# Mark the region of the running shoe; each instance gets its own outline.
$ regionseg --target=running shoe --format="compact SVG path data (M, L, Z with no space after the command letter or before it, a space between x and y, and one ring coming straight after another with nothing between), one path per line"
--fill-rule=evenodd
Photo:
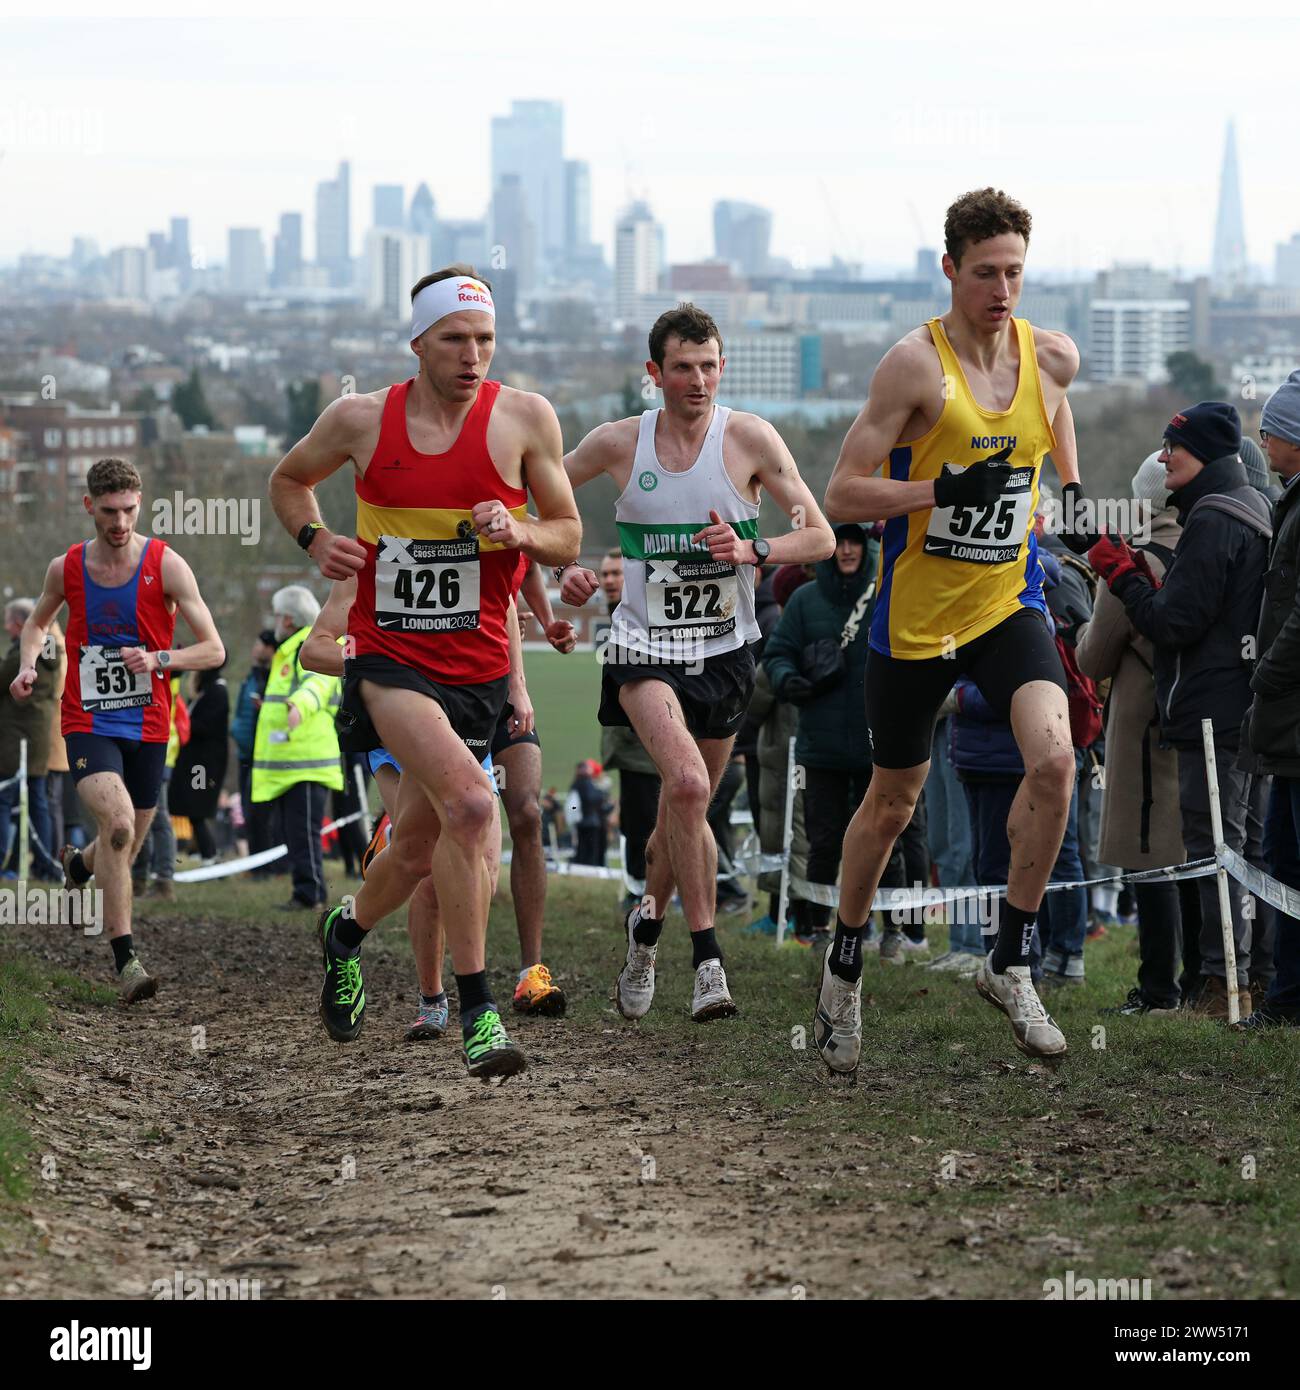
M60 862L64 876L64 886L66 890L80 890L89 880L90 875L86 875L81 849L71 845L65 845L61 851L60 856ZM73 866L75 862L81 878L74 877Z
M323 953L325 975L320 998L319 1011L324 1027L331 1038L340 1043L352 1042L358 1036L364 1019L365 999L359 951L351 955L339 954L331 945L330 928L335 917L342 912L342 908L330 908L321 914L318 925Z
M118 993L121 1006L126 1007L154 996L158 986L158 980L147 973L136 955L133 952L118 975Z
M544 964L538 963L529 968L518 981L514 991L512 1006L516 1012L549 1016L560 1016L564 1014L567 1002L564 993L553 981L549 971Z
M963 978L973 975L978 968L981 957L969 951L953 951L928 964L926 968L938 972L955 974Z
M449 1007L445 993L438 1003L426 1003L423 997L419 997L416 1018L406 1031L403 1039L408 1042L439 1039L445 1034L449 1019Z
M648 1011L653 999L655 987L655 960L658 946L638 944L632 933L639 914L636 907L625 918L625 929L627 940L627 957L616 982L615 1001L619 1012L625 1019L640 1020Z
M715 958L701 963L697 970L692 1003L692 1021L703 1022L734 1016L738 1010L729 993L724 969L720 960Z
M892 925L886 925L880 940L879 953L880 959L883 964L899 966L904 965L904 934L900 927Z
M1052 1057L1064 1055L1067 1050L1066 1040L1054 1021L1044 1008L1033 985L1028 967L1010 967L1000 975L992 970L992 953L980 963L975 976L975 986L980 995L1004 1013L1011 1022L1015 1043L1022 1051L1031 1056Z
M848 1074L856 1070L859 1063L861 1048L861 977L855 982L848 982L835 975L830 969L831 947L824 955L821 985L814 1020L814 1042L823 1060L832 1072Z
M387 845L391 836L391 821L386 811L376 825L371 838L361 858L360 865L360 876L364 882L372 861Z
M523 1053L508 1037L499 1014L490 1004L475 1016L468 1032L464 1035L463 1054L469 1075L477 1077L510 1076L526 1070L526 1060Z

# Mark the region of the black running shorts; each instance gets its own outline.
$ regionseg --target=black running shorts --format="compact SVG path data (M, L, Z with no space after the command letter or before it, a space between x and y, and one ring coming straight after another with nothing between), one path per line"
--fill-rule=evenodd
M930 759L933 733L939 709L959 677L972 679L995 712L1008 719L1013 695L1020 687L1034 681L1047 681L1066 691L1066 680L1053 637L1041 612L1026 607L980 636L956 648L951 655L907 661L870 650L865 675L866 714L870 730L874 765L898 770L919 765Z
M697 739L723 739L737 734L755 689L756 667L751 647L744 645L732 651L715 655L690 665L616 663L607 661L603 666L601 700L598 717L600 725L628 727L632 724L618 698L623 685L649 680L662 681L673 689L680 702L688 731Z
M510 727L510 721L514 713L513 705L507 704L503 709L494 732L490 750L494 761L501 752L513 747L529 744L540 747L540 740L536 727L530 733L523 735L514 734Z
M134 809L145 810L156 808L164 771L168 744L164 742L147 742L85 732L74 732L65 736L68 763L75 784L96 773L113 772L123 781Z
M345 662L343 694L337 722L340 745L343 752L367 753L384 743L373 725L359 689L362 679L376 684L416 691L438 702L455 732L480 762L486 757L498 722L510 708L507 701L508 675L482 684L453 685L434 682L416 670L381 654L366 654Z

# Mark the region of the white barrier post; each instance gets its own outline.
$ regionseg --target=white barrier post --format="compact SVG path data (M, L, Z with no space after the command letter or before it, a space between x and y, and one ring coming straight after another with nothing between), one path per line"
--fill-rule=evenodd
M24 738L20 740L20 750L18 776L19 806L19 835L17 869L19 882L26 882L30 872L30 856L29 835L30 831L27 775L28 759L28 741Z
M1235 946L1227 872L1220 862L1216 872L1224 954L1226 983L1228 995L1228 1017L1230 1025L1238 1022L1240 1015ZM1216 857L1225 847L1223 833L1212 720L1204 718L1201 722L1207 777L1211 824Z
M354 775L361 816L361 823L364 835L364 841L368 845L373 834L373 828L369 809L369 805L363 770L360 763L356 761L353 765Z
M781 872L776 942L779 948L783 943L789 899L790 861L792 842L793 814L795 790L795 748L796 740L793 736L789 739L783 838L784 861Z

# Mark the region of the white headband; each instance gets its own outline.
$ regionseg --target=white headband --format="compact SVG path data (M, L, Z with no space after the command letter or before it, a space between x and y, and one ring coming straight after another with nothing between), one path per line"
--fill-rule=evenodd
M470 310L485 312L495 318L495 309L491 294L487 286L476 279L457 276L438 281L423 288L413 299L410 335L410 341L414 341L439 320L455 312Z

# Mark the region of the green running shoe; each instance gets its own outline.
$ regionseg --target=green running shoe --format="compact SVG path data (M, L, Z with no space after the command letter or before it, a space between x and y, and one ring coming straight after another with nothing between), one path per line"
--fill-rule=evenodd
M318 923L324 959L325 976L320 999L319 1012L327 1033L337 1042L351 1042L359 1035L364 1017L365 1000L359 952L352 956L339 954L330 946L330 927L335 916L344 909L337 907L323 912Z
M464 1038L463 1053L469 1075L486 1079L492 1076L511 1076L526 1070L526 1060L522 1052L508 1037L499 1014L494 1006L489 1005L476 1016Z

